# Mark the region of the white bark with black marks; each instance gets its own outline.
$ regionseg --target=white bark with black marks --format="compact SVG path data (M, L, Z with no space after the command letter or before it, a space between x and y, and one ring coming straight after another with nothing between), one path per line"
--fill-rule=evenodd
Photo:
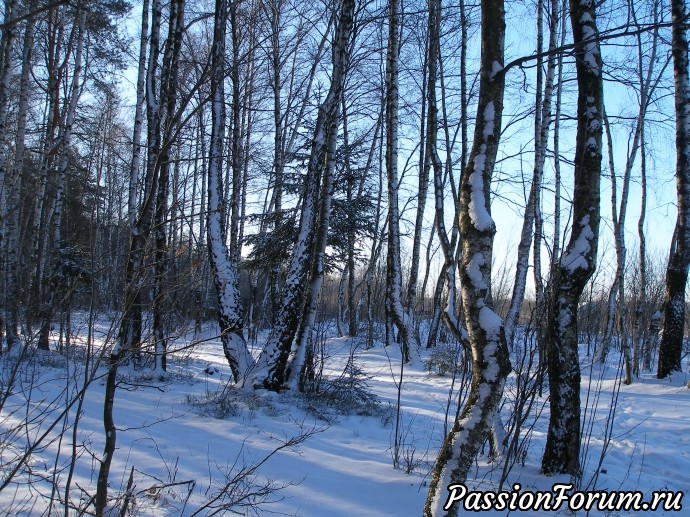
M208 193L207 234L210 265L218 299L218 317L224 353L229 364L236 383L243 383L255 363L247 347L243 333L243 319L238 284L237 266L226 243L224 226L225 218L222 201L223 189L222 179L223 169L223 144L225 132L225 108L224 89L225 69L224 64L226 27L228 15L227 0L216 0L216 5L211 63L211 139L208 163Z
M564 473L579 475L580 423L580 371L577 332L577 311L581 292L596 268L600 211L600 183L602 152L603 110L603 81L601 71L602 66L596 20L596 3L592 0L570 0L570 7L578 80L577 131L574 164L573 225L569 242L560 258L552 285L547 348L551 412L546 447L542 461L542 470L545 474Z
M502 66L504 56L505 22L503 0L482 1L482 49L478 108L473 145L467 168L461 182L459 205L462 254L460 262L462 301L472 356L472 380L467 402L444 442L433 470L427 499L424 510L425 517L440 516L458 516L458 505L445 508L446 488L450 484L464 482L480 448L489 435L502 397L505 380L511 369L502 319L493 310L490 294L491 276L491 262L495 225L490 213L489 191L500 138L505 82Z
M404 362L409 363L419 351L411 317L404 307L402 297L402 275L400 259L400 214L398 198L399 181L398 176L398 86L399 37L399 27L398 0L389 0L389 24L386 69L385 117L386 135L386 148L385 157L387 176L388 208L388 237L386 294L387 318L390 318L398 330Z
M282 303L268 339L257 361L257 367L252 378L252 385L256 388L263 388L276 391L286 388L290 375L298 375L306 350L301 349L299 341L295 343L296 349L292 355L294 342L311 293L313 294L318 275L314 276L315 264L323 260L318 232L324 228L327 232L330 207L319 207L319 195L322 191L322 182L332 177L341 106L354 13L354 0L346 0L342 3L334 41L333 69L329 91L319 110L306 174L298 234L285 284ZM295 364L289 364L291 355Z

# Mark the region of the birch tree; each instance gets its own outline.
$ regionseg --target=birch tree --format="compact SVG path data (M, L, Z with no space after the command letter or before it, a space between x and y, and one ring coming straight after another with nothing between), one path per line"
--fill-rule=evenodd
M516 270L512 296L505 323L507 343L512 347L515 331L525 294L530 248L533 244L535 252L534 269L535 280L542 277L538 250L541 246L541 215L539 209L547 147L551 122L551 107L554 90L554 79L557 61L556 47L557 43L558 22L560 17L558 0L551 0L550 7L549 37L546 79L543 78L541 58L537 60L537 90L535 106L535 144L532 182L525 210L520 240L518 245ZM542 53L543 25L543 1L538 2L538 23L537 30L538 38L537 53ZM536 306L541 308L543 288L540 288L539 282L535 282L537 299Z
M458 506L444 507L446 486L453 483L463 483L481 446L488 437L502 396L505 380L510 371L510 364L502 319L493 311L490 293L491 277L491 262L495 224L491 216L489 191L500 138L505 80L503 68L505 33L505 16L503 0L482 1L481 10L482 21L481 38L482 46L478 108L473 143L467 167L462 177L459 201L459 223L461 235L462 256L460 264L462 301L472 356L472 381L466 404L444 441L433 471L428 495L424 510L424 516L458 516Z
M685 293L690 263L690 81L688 77L688 44L686 22L688 12L685 0L671 0L672 26L672 53L674 74L676 131L676 177L678 213L666 274L666 289L663 307L663 316L657 373L657 378L665 378L671 376L672 372L681 370L681 363L685 322Z
M330 201L321 197L323 205L319 207L319 196L329 192L328 182L332 181L340 113L354 14L354 0L344 0L341 4L334 38L331 83L325 99L319 107L304 184L297 240L294 247L283 294L281 307L268 339L257 361L257 367L252 383L255 388L263 388L277 391L286 387L290 376L300 375L299 366L303 363L306 351L297 341L295 352L292 356L293 361L289 361L296 336L310 298L314 300L314 292L323 261L322 230L327 231L330 208ZM294 360L296 367L290 365Z
M386 302L387 318L390 318L398 330L404 363L410 362L418 347L412 327L411 317L404 307L402 297L402 274L400 260L400 214L398 198L399 183L398 174L398 75L400 28L398 9L398 0L389 0L389 23L386 74L385 114L386 144L385 159L387 175L388 209L387 271L386 292Z
M23 173L27 144L26 146L27 121L29 109L30 81L34 40L35 19L28 21L23 34L22 63L20 81L14 157L6 182L8 216L5 222L6 249L5 264L5 320L8 349L19 344L19 310L22 296L21 292L19 271L20 267L20 221L22 184L24 180Z
M154 288L152 308L155 370L161 372L166 370L166 357L167 341L164 323L165 301L169 295L165 283L165 277L167 273L167 227L171 153L171 148L177 131L178 117L177 113L180 52L184 30L184 0L172 0L169 5L168 35L165 43L160 82L160 96L158 100L159 113L156 119L155 129L156 133L155 144L157 153L154 166L158 168L154 215L154 239L155 251Z
M611 136L609 120L605 113L604 120L608 147L609 167L611 178L611 191L612 219L616 257L616 272L609 298L609 310L606 328L601 346L595 358L599 362L604 362L611 344L615 319L621 334L620 339L625 371L624 384L631 384L634 366L629 337L627 333L626 280L625 276L627 253L625 234L625 226L631 177L638 153L644 152L643 143L644 128L646 121L646 114L661 76L656 73L658 28L654 28L651 35L650 52L646 69L641 35L637 34L637 79L639 106L635 119L623 173L620 200L618 200L616 171L614 159L614 144ZM643 255L646 254L643 231L641 237L641 263L642 269L646 268ZM635 6L631 5L631 12L637 27L639 27ZM645 173L642 172L643 195L646 187ZM641 271L641 279L646 283L645 272ZM644 209L640 216L644 222Z
M596 3L592 0L570 0L570 12L575 50L578 91L577 116L577 131L574 162L573 222L569 242L560 258L553 281L547 346L550 399L550 418L546 446L542 461L542 471L546 474L560 473L579 474L580 422L580 368L578 351L577 312L580 295L596 266L600 210L600 182L602 151L603 81L601 71L602 65L596 21Z
M7 126L8 126L10 81L13 61L13 53L17 30L12 25L6 26L2 30L0 41L0 250L4 243L5 227L5 220L7 216L7 199L8 183L7 173L9 158L9 148ZM6 23L14 17L16 0L6 0L4 4L4 18ZM0 336L2 331L0 328Z
M225 216L223 210L222 200L223 186L222 181L224 137L225 133L225 100L224 91L225 69L225 49L226 29L228 18L228 6L226 0L216 0L213 42L211 58L211 138L208 165L208 196L207 235L210 264L218 299L218 317L224 353L237 383L245 378L253 364L252 356L247 348L243 333L243 320L238 287L237 266L231 255L226 242Z
M169 148L174 131L176 116L177 70L182 33L184 26L184 0L173 0L170 4L170 20L159 84L158 76L160 51L160 35L163 7L161 0L153 0L151 7L151 29L149 41L149 56L146 79L147 143L148 143L144 189L137 219L130 231L129 248L125 270L125 283L122 304L122 314L117 339L108 357L103 414L105 438L104 451L100 463L94 502L97 517L103 515L107 505L109 472L116 446L117 432L113 414L117 374L120 363L134 353L138 353L141 339L141 290L143 286L143 268L144 248L151 234L154 217L161 218L160 213L156 215L156 203L160 205L159 192L160 184L167 195L166 179ZM164 351L161 346L161 322L160 315L154 316L155 338L159 340L156 351L156 368L163 370ZM162 236L157 235L155 246L158 255L165 240L165 229ZM145 26L146 13L142 11L142 25ZM161 270L157 270L155 275L160 278Z
M46 262L42 269L43 283L54 273L53 269L60 266L55 261L55 257L59 257L62 244L62 217L66 176L68 171L72 140L73 129L78 103L83 89L82 76L86 15L85 10L77 8L75 24L75 41L73 73L67 102L62 117L62 121L57 140L58 149L56 150L59 157L54 172L54 185L55 193L50 206L49 231L46 227L48 252L53 259L50 265ZM48 304L42 314L43 318L39 340L39 347L47 350L51 316L56 295L54 282L47 282L44 295Z

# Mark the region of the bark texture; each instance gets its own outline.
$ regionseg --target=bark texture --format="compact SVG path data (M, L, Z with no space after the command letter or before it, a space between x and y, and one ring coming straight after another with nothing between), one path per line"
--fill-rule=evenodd
M224 353L229 364L236 382L242 382L253 365L253 359L247 347L243 333L244 322L242 314L238 285L237 265L226 243L225 215L223 211L222 196L223 145L225 132L224 86L225 72L224 62L225 50L226 27L228 16L228 5L226 0L216 0L211 70L211 97L212 119L210 151L208 165L208 198L207 233L210 266L218 298L218 318ZM231 232L240 230L233 226Z
M389 5L389 24L386 69L385 119L386 139L385 161L387 176L388 200L388 227L386 283L386 301L387 321L392 322L399 332L403 361L411 362L413 350L417 348L410 317L403 305L402 296L402 274L400 258L400 228L399 223L400 215L398 199L399 182L398 177L398 75L398 65L400 48L398 0L390 0Z

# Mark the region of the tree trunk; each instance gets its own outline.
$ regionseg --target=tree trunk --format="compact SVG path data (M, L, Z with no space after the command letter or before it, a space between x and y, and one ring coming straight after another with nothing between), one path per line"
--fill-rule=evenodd
M526 288L526 283L529 261L529 252L532 245L534 228L534 269L535 281L541 278L540 264L541 228L540 195L551 120L551 105L553 94L557 55L555 51L559 17L557 0L552 0L551 5L551 12L549 32L549 55L547 63L547 74L543 91L537 86L535 133L535 155L532 182L525 212L519 245L514 285L505 325L507 343L512 347L516 327L518 323ZM536 282L537 308L541 305L542 287ZM539 35L543 32L540 19L537 30ZM541 76L541 63L537 63L538 76ZM540 1L538 12L544 12ZM542 52L541 44L539 44L536 52Z
M403 361L407 363L412 360L412 353L418 352L411 319L402 302L402 275L400 259L400 230L399 223L400 215L398 199L399 182L398 177L398 72L399 50L399 29L398 0L389 0L389 28L386 73L385 123L386 127L386 163L388 194L388 222L387 277L386 288L387 312L398 330L401 343Z
M216 0L216 4L212 53L211 85L212 115L211 142L208 165L208 214L207 219L209 260L218 298L219 312L218 316L224 353L237 383L243 382L253 365L253 359L247 347L243 333L243 320L238 285L237 265L226 243L225 217L221 200L223 191L222 178L222 161L225 126L224 87L225 70L224 65L226 27L228 16L227 0Z
M277 391L285 388L290 369L288 361L306 303L308 285L314 278L310 278L317 239L313 232L317 231L318 204L322 179L332 174L335 161L334 157L346 69L348 64L349 43L352 31L354 0L345 0L342 5L334 41L333 70L329 91L318 113L304 188L303 202L300 217L298 238L293 251L290 267L284 289L283 300L273 328L257 362L257 369L252 382L254 387ZM326 212L321 214L328 217Z
M489 435L502 397L505 380L511 369L502 321L492 308L490 293L491 277L491 262L495 225L490 214L490 186L500 138L505 80L503 69L505 30L505 16L503 0L490 0L481 3L482 21L481 39L482 43L479 94L474 140L467 168L462 177L459 204L462 253L460 268L462 280L462 302L472 355L472 382L466 404L445 440L433 471L424 513L427 517L443 515L454 516L459 514L457 506L444 506L446 487L451 484L464 482L480 448Z
M545 452L542 461L542 470L545 474L564 473L579 475L580 421L580 372L577 329L577 311L581 293L596 267L600 210L600 184L602 149L603 84L596 18L596 3L592 0L571 0L570 4L578 83L577 130L574 165L573 224L569 243L562 256L553 282L548 337L548 364L551 411Z
M8 349L19 344L19 309L22 297L19 272L20 264L20 229L21 197L24 183L23 172L26 150L26 135L30 88L30 77L35 23L33 19L28 22L25 30L22 55L22 69L21 73L14 162L7 179L9 187L7 200L8 216L6 223L6 271L5 314L6 334Z
M657 378L665 378L675 371L681 371L681 364L685 317L685 292L690 262L690 83L688 77L688 46L687 31L685 22L687 14L685 0L671 0L672 20L672 51L674 70L676 129L676 151L677 155L676 174L678 205L678 216L676 224L676 244L671 249L666 275L666 289L663 310L663 320L659 350Z

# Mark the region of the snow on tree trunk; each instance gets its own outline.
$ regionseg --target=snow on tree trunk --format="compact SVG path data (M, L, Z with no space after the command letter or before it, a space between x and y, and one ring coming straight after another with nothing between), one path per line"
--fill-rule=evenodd
M399 27L398 0L389 0L389 31L386 70L385 122L386 128L386 149L385 156L388 192L388 224L389 228L388 239L386 297L387 313L398 330L402 349L403 361L407 363L411 361L418 348L412 326L412 319L403 306L402 299L402 275L400 257L400 215L398 199L399 182L397 169L398 165L398 71L399 49Z
M158 132L161 143L156 163L159 169L154 218L155 261L154 276L154 294L152 306L155 369L159 374L166 370L167 339L164 322L167 303L168 291L165 284L168 268L167 233L168 217L168 198L170 178L170 155L177 123L175 111L177 104L179 59L184 31L184 0L172 0L170 4L168 31L162 63L160 105L160 127Z
M592 0L571 0L570 4L578 83L577 130L574 165L573 222L570 240L561 257L553 283L547 346L550 398L550 418L545 451L542 460L542 469L545 474L560 473L579 475L580 421L580 369L578 352L577 311L581 293L596 267L600 210L600 184L602 149L603 84L596 18L596 3Z
M207 234L211 269L217 292L219 311L218 315L224 352L236 382L240 383L244 381L254 363L243 336L243 320L238 285L237 269L226 243L222 202L223 187L222 183L223 145L225 129L224 88L225 71L224 66L226 26L228 14L227 0L216 0L216 5L212 54L211 83L212 117L211 140L208 167L208 199Z
M687 14L685 0L671 0L672 21L672 51L674 70L676 129L676 174L678 205L678 213L675 244L671 249L666 275L666 289L663 310L663 320L659 350L657 378L669 377L673 371L680 371L682 354L685 316L685 292L690 262L690 83L688 77L688 42L685 21Z
M491 259L495 226L490 214L489 190L500 138L505 80L502 66L504 55L505 21L503 0L490 0L482 3L482 49L478 109L473 146L467 168L462 178L459 202L460 231L462 238L462 255L460 265L463 308L472 356L472 380L466 405L452 427L443 444L433 471L424 513L426 517L459 515L457 506L444 507L447 485L464 482L480 448L489 435L502 397L505 380L511 369L502 319L493 311L490 296L491 274Z
M329 144L328 161L324 169L324 173L316 232L316 240L314 248L309 281L309 288L306 294L305 311L301 319L297 338L295 354L287 372L287 378L290 389L298 388L301 384L300 380L308 349L311 345L318 304L318 299L324 279L325 254L333 194L335 159L335 148L339 113L336 113L329 131L330 140ZM347 67L346 60L341 66ZM350 2L354 7L354 0Z
M298 234L285 284L282 303L268 339L257 361L257 368L252 381L254 387L277 391L285 388L291 368L288 364L292 349L308 299L307 289L313 288L315 279L312 273L314 262L323 253L314 251L318 245L317 226L327 229L330 210L319 212L318 202L322 179L326 179L333 174L337 136L345 77L354 13L354 0L345 0L342 4L334 40L333 69L329 91L319 110L306 174ZM297 350L293 356L299 361L306 351Z
M156 77L157 77L162 9L161 0L153 0L151 7L151 29L147 39L141 38L142 45L147 41L149 45L148 65L146 69L145 94L147 125L147 155L141 203L133 224L130 219L130 243L126 261L122 313L117 346L122 348L123 357L139 351L142 334L142 317L141 294L144 279L143 264L144 249L151 231L158 178L157 156L159 145L160 118ZM146 29L145 22L148 18L148 12L142 12L142 32ZM130 211L128 216L134 215Z

